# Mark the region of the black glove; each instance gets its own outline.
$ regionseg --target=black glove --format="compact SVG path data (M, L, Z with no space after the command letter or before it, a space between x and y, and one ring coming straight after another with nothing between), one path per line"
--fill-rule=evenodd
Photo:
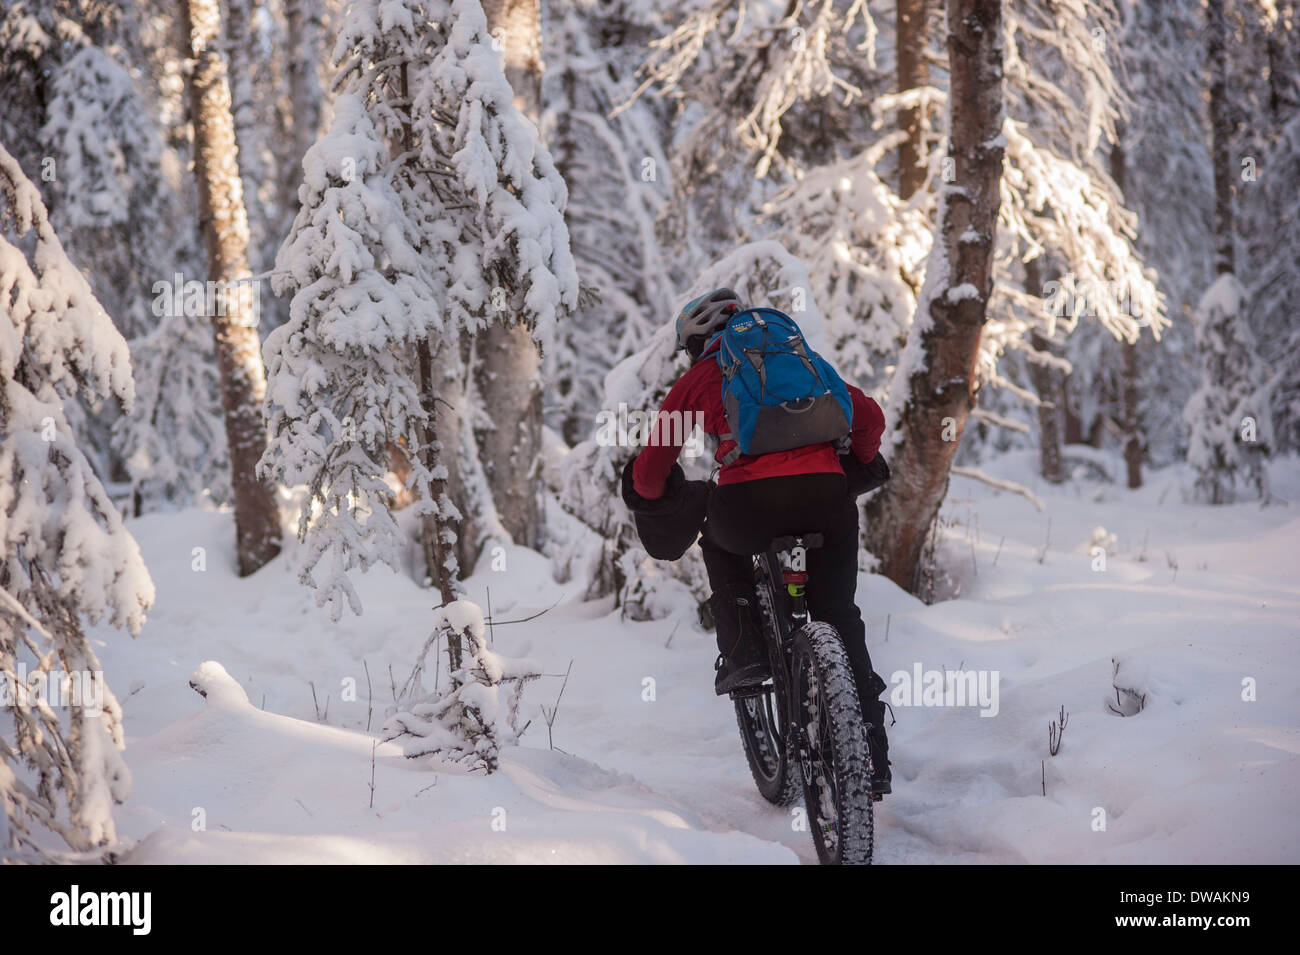
M632 478L633 458L622 471L621 495L632 515L643 547L650 556L662 560L677 560L695 542L707 513L708 497L713 485L704 481L687 481L680 465L674 464L666 481L663 496L653 500L645 499L635 491Z
M686 483L684 472L679 464L674 463L665 482L664 493L657 499L647 499L638 494L634 487L633 475L634 457L628 461L622 473L621 488L621 496L628 509L635 514L648 516L665 515L675 513L681 506Z
M855 498L884 485L890 478L890 469L882 454L878 453L869 464L863 464L851 453L840 459L847 478L849 496Z

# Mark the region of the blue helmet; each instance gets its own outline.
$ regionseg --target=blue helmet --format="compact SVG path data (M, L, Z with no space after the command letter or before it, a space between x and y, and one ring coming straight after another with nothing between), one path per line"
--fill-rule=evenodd
M730 316L744 307L737 294L729 288L719 288L693 299L684 306L676 319L677 348L685 349L690 338L702 335L706 337L723 328Z

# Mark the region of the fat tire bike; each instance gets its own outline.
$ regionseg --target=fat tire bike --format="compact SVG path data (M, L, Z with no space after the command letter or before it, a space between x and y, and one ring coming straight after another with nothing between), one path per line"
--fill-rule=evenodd
M776 806L791 806L802 798L821 864L871 864L874 829L871 759L855 679L839 633L831 625L811 619L805 600L807 551L823 545L820 533L777 537L753 562L761 621L772 677L761 686L738 689L731 694L747 761L760 794Z

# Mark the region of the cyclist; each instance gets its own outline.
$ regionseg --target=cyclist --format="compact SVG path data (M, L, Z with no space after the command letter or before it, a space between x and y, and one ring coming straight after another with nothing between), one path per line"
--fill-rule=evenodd
M716 485L702 508L674 507L669 498L683 496L687 485L676 462L682 448L682 428L670 429L663 413L692 412L711 436L729 434L722 401L722 372L715 357L729 316L746 307L731 289L718 289L690 301L676 319L677 344L693 361L665 398L655 435L623 472L622 496L632 512L655 515L655 520L699 522L704 510L702 526L687 529L692 541L697 528L709 580L718 649L715 689L719 696L766 681L770 676L758 612L751 556L762 552L775 536L821 533L824 545L808 551L808 609L813 618L834 626L841 636L852 666L865 720L873 726L867 737L873 764L872 793L885 794L892 792L883 702L877 698L887 685L874 671L865 642L865 626L855 600L858 565L858 514L856 495L882 483L889 471L879 453L885 418L878 404L854 386L848 386L853 408L849 453L841 456L831 442L755 456L742 455L723 464L736 442L719 437L715 458L720 464Z

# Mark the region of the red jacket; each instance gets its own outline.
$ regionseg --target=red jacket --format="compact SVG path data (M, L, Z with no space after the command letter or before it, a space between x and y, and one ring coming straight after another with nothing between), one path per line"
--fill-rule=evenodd
M721 343L716 341L675 384L666 397L647 446L639 454L633 467L634 489L641 497L652 500L662 496L666 479L682 448L682 442L674 443L674 438L683 437L681 427L673 429L664 414L675 412L691 412L702 417L703 428L710 436L729 433L722 402L722 374L714 355ZM731 440L719 441L715 458L721 465L717 484L722 485L765 478L810 473L843 473L838 454L830 442L756 456L742 455L730 464L722 464L722 459L736 444ZM878 453L885 423L883 413L877 403L856 387L848 385L853 409L850 451L863 463L870 463Z

